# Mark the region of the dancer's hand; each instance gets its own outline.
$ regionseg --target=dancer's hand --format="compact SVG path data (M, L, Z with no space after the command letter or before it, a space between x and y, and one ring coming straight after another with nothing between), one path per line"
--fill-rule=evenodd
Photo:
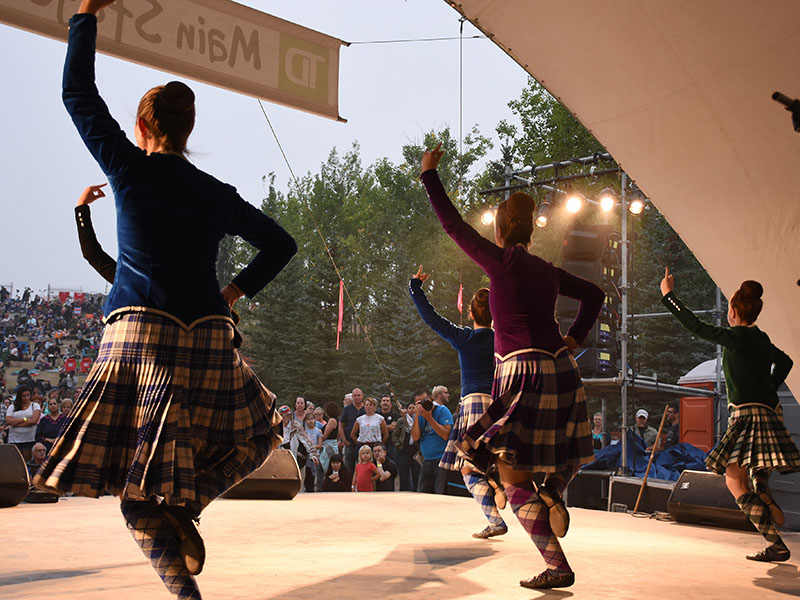
M421 172L423 172L437 168L444 152L441 148L441 141L434 149L425 152L422 157L422 165Z
M564 336L564 342L570 354L573 354L576 349L577 349L579 345L575 339L571 336Z
M674 287L674 276L669 273L668 267L665 267L665 275L660 284L660 289L663 296L667 295L669 292L673 291Z
M430 275L426 273L423 273L423 267L424 266L420 265L419 266L418 272L414 275L413 274L412 279L418 279L422 282L425 282L428 278L429 280Z
M230 308L234 307L235 302L244 295L238 287L235 284L231 283L224 287L221 291L222 296Z
M82 14L86 13L91 14L97 14L97 12L103 8L111 4L116 0L82 0L81 4L76 14Z
M101 188L107 185L106 183L87 187L82 193L78 200L77 205L80 206L90 204L99 198L105 197L105 193Z

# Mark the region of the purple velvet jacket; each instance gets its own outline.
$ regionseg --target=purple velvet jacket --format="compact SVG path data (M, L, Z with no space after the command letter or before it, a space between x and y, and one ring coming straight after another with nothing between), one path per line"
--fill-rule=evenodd
M577 299L581 302L579 311L567 334L580 344L585 340L601 309L605 299L605 293L597 286L529 253L520 245L502 249L481 235L464 221L447 196L436 170L428 170L420 175L433 208L445 231L470 258L485 271L491 281L489 302L495 328L495 353L503 357L516 351L527 349L539 349L554 353L565 346L555 315L555 304L558 294Z

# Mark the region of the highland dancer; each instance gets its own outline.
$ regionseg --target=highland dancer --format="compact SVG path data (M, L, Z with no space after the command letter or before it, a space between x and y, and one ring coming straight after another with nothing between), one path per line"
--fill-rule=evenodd
M473 534L474 538L484 539L505 534L509 530L498 509L505 508L506 500L504 492L487 474L470 463L461 449L462 436L484 413L490 403L494 369L494 334L489 303L489 290L483 287L476 291L469 304L469 317L473 322L473 327L460 327L438 314L427 298L421 284L429 278L420 265L418 272L409 281L409 291L423 321L458 352L461 375L461 397L458 410L439 467L448 470L459 470L462 474L466 487L478 503L489 523L484 529Z
M244 293L253 298L289 261L297 249L294 240L278 224L238 196L234 189L193 166L186 158L186 142L195 122L194 93L178 81L151 89L140 101L135 125L136 145L129 141L99 95L93 78L98 11L114 0L83 0L77 14L71 18L62 98L84 142L111 183L116 203L119 252L112 288L105 305L106 325L97 359L60 438L34 480L36 486L58 492L97 497L107 492L119 496L126 525L170 592L182 599L201 597L193 576L201 571L205 557L203 542L193 522L210 502L264 463L273 447L280 441L274 395L264 387L235 350L231 307ZM253 261L220 292L215 271L218 245L225 234L238 235L260 249Z
M464 433L462 448L471 463L484 472L495 463L512 508L542 555L548 568L536 576L519 582L521 586L538 589L572 586L576 578L557 539L566 534L569 518L561 494L581 464L593 461L592 439L585 401L585 393L572 351L586 338L602 307L606 295L595 285L528 253L533 227L534 200L525 194L515 193L498 207L495 223L495 244L486 239L464 221L447 196L436 170L443 153L439 146L423 155L421 179L444 230L491 279L490 307L494 323L496 363L491 403L482 417ZM554 317L556 297L560 294L581 300L580 310L566 337L562 336ZM537 487L532 480L535 473L545 473L544 484Z
M772 497L768 484L769 475L774 470L784 473L800 471L800 454L784 424L777 391L792 368L792 359L772 344L767 334L756 327L755 322L763 306L763 287L757 281L745 281L730 299L727 318L731 328L718 327L703 322L687 309L674 293L674 278L666 268L660 288L663 295L662 302L691 333L723 347L722 361L727 390L729 417L726 433L706 458L707 469L726 476L726 483L737 504L769 544L765 549L745 557L750 560L766 562L789 560L790 552L776 529L785 522L784 514Z

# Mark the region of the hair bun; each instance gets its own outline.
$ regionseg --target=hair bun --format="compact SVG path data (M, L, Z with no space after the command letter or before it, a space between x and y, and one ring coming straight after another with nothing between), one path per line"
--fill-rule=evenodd
M740 287L740 292L748 297L756 299L760 299L763 294L763 289L762 285L758 282L753 280L747 280L742 283Z
M188 112L194 108L195 96L192 90L184 83L177 81L171 81L164 86L157 96L162 109L169 112Z
M511 220L531 218L535 209L535 202L532 197L526 194L518 192L511 195L508 199L507 203L509 216Z

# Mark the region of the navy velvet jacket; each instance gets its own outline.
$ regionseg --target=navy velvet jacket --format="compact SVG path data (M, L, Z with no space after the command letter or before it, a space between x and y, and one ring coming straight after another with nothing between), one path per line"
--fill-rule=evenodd
M424 293L420 279L412 278L409 283L409 292L423 321L452 346L458 352L461 375L461 397L474 393L491 394L494 376L494 331L490 328L473 328L456 325L436 312Z
M83 141L108 178L114 193L117 217L118 259L114 283L103 310L107 317L117 310L131 306L154 308L166 312L187 325L201 318L213 315L231 316L228 307L221 295L216 275L217 247L225 234L238 235L258 249L257 255L232 281L249 297L253 297L286 266L298 249L293 238L273 220L242 199L233 188L198 169L182 157L174 154L146 153L130 141L110 114L95 85L94 68L97 21L94 15L78 14L71 18L67 54L63 77L63 101Z

